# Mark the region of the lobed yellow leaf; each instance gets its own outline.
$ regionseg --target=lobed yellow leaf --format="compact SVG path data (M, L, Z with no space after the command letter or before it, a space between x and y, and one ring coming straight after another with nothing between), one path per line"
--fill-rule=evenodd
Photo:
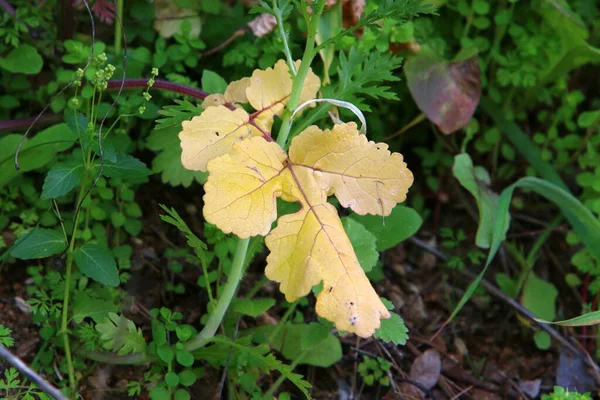
M182 150L182 163L185 168L192 170L207 171L207 162L214 158L228 153L235 143L253 136L261 135L261 131L249 124L250 118L249 114L243 109L230 110L223 105L207 108L202 114L182 123L183 129L179 134Z
M268 68L264 71L260 70L255 70L250 79L251 83L246 92L250 105L257 110L261 110L261 114L256 118L263 123L272 122L275 115L280 116L289 100L293 83L288 66L284 60L279 60L273 68ZM309 71L304 82L299 101L299 104L316 97L321 84L320 78L310 70ZM296 68L300 67L300 61L295 61Z
M292 81L287 64L281 59L275 66L264 71L256 70L251 77L232 82L227 88L224 94L215 94L207 96L202 105L203 113L182 124L183 129L179 134L182 150L182 164L186 169L206 171L207 163L212 159L230 152L234 143L247 138L260 135L268 138L275 114L280 116L291 95ZM320 79L310 69L301 92L301 102L315 97L320 87ZM238 103L248 103L257 111L251 115L248 114Z
M317 297L316 312L321 316L334 322L338 330L351 332L363 337L370 337L380 325L380 319L390 318L390 314L371 285L360 265L335 208L330 203L323 203L312 206L305 206L299 212L279 218L277 227L265 238L265 243L271 252L267 258L266 277L281 284L280 289L288 301L294 301L308 294L313 287L323 281L323 288Z
M290 159L292 164L313 170L315 179L321 188L329 195L335 194L342 206L349 208L361 215L370 214L388 216L395 205L406 200L406 194L414 179L403 160L403 155L389 152L387 144L370 141L358 131L356 123L336 124L333 129L323 131L315 126L311 126L294 138L290 147Z
M232 104L237 103L248 103L248 98L246 94L246 90L250 85L251 79L247 77L236 81L231 82L226 89L224 96L227 102Z
M271 225L276 219L276 197L301 202L302 208L299 212L279 218L277 225L266 237L265 242L271 252L267 258L266 277L281 284L281 290L290 302L307 295L316 284L323 283L323 289L317 297L317 314L334 322L339 330L351 332L363 337L371 336L380 325L380 320L391 316L370 284L360 265L335 208L327 202L327 196L335 193L342 205L353 208L357 213L388 214L397 203L403 201L413 178L400 154L389 152L386 145L370 142L358 132L356 123L338 125L324 132L314 126L309 128L292 140L289 158L277 144L258 137L234 144L231 152L208 162L209 178L205 186L204 214L207 221L215 224L226 233L232 232L243 238L269 232Z
M204 214L206 221L215 224L225 233L233 233L242 238L259 235L265 235L271 230L271 224L276 220L276 197L281 191L283 186L280 177L287 155L275 142L266 142L261 136L240 142L234 145L231 153L215 159L209 162L208 167L210 174L205 185L204 208Z
M224 95L219 93L215 93L217 94L211 94L207 96L204 100L201 105L202 109L205 110L210 107L215 107L221 105L225 105L228 103Z

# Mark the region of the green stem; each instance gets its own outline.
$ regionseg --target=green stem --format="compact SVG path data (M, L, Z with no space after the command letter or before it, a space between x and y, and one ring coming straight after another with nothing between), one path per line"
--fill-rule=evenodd
M221 295L205 326L198 335L184 344L184 349L188 351L193 351L202 347L214 337L231 302L237 290L243 274L244 263L250 239L239 239L236 249L232 265L227 282L224 287Z
M116 12L118 20L114 22L115 28L115 34L114 49L116 54L120 54L122 47L122 29L121 25L122 25L121 21L123 21L123 16L124 0L116 0L116 6L117 8Z
M281 330L285 325L288 319L292 314L296 308L298 301L295 301L288 309L277 325L276 327L271 334L268 339L268 343L271 344L275 338L279 333Z
M285 375L280 375L276 382L273 384L263 398L273 398L275 393L279 387L287 378ZM295 368L306 356L314 347L308 348L302 351L294 361L288 367L291 373Z
M283 50L287 60L288 66L293 75L296 76L297 72L294 63L289 46L286 33L283 24L283 10L280 10L277 6L277 0L273 0L273 10L275 11L275 15L277 23L278 31L281 37L283 45Z
M68 331L68 317L70 294L71 279L73 262L74 247L75 245L77 228L79 220L80 213L76 213L74 224L73 235L70 240L69 247L67 254L64 290L64 294L61 321L61 327L60 332L63 337L63 344L65 351L65 355L67 362L70 389L72 395L76 395L77 389L75 379L75 375L70 347ZM85 194L87 173L84 173L81 183L76 205L79 204Z
M283 149L287 141L291 127L291 117L298 105L300 98L304 82L309 70L313 59L317 53L315 49L316 33L319 19L324 7L324 1L321 6L315 9L311 20L308 26L308 32L306 45L299 69L293 83L292 89L286 110L283 115L281 128L277 137L277 142Z

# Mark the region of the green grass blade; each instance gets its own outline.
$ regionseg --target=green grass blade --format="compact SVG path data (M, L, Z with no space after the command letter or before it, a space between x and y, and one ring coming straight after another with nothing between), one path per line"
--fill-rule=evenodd
M526 176L504 190L498 199L491 246L485 266L476 279L472 282L454 310L449 320L453 319L472 296L496 254L501 244L505 239L510 224L509 209L513 193L516 188L528 189L542 195L557 205L572 225L578 235L594 256L600 259L600 222L579 200L557 185L546 180Z
M600 311L596 311L588 313L566 320L553 322L540 319L536 319L536 321L541 323L558 325L563 326L575 326L573 327L582 326L588 326L593 325L600 324Z

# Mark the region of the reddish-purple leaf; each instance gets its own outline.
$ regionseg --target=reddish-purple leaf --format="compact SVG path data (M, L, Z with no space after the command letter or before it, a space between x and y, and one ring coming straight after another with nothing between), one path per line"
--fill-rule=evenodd
M450 62L437 56L431 52L425 50L408 59L405 65L408 87L419 109L445 134L450 134L465 126L471 119L480 99L481 88L479 64L476 56L460 61Z

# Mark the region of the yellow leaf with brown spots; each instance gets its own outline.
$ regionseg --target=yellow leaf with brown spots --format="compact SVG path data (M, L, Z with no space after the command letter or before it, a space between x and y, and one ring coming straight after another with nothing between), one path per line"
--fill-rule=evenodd
M266 237L265 242L271 253L267 259L266 277L281 284L281 290L290 302L308 294L312 287L322 282L324 287L317 297L317 314L334 322L339 330L351 332L363 337L371 336L380 325L380 320L391 316L372 287L360 265L335 208L327 202L327 196L335 194L344 206L350 207L359 213L388 214L397 203L403 201L413 179L400 154L389 152L386 145L368 141L365 136L359 134L355 123L337 125L331 130L322 131L315 127L308 128L291 142L289 158L276 143L257 137L234 144L231 153L214 159L208 163L209 178L206 187L204 215L206 219L226 232L232 232L241 237L267 234L276 218L276 197L299 202L303 208L297 213L280 217L275 228Z

